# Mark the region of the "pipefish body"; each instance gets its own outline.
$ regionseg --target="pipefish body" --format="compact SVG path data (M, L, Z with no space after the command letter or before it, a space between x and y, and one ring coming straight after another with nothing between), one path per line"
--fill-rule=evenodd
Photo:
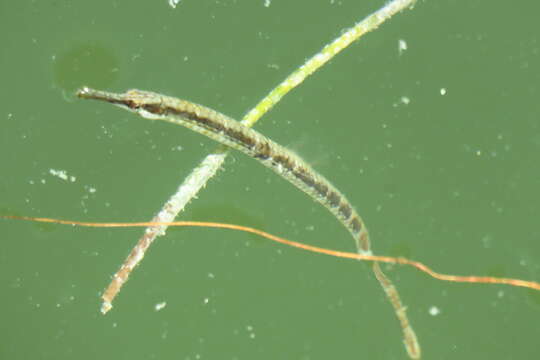
M222 144L240 151L257 160L291 183L328 209L345 227L352 235L359 253L365 255L372 255L368 231L363 221L347 198L324 177L314 170L299 156L256 131L229 117L207 107L184 100L152 92L133 89L120 94L83 87L77 92L77 96L84 99L101 100L121 107L137 114L146 119L159 120L181 125L206 136ZM412 359L419 359L421 355L419 343L406 315L406 310L401 301L397 289L381 270L379 265L376 261L372 266L376 277L381 285L393 307L402 329L405 348Z
M278 174L327 208L349 231L355 240L359 253L371 255L368 232L361 218L344 195L340 192L325 178L314 170L299 156L256 131L225 115L204 106L180 99L167 96L152 92L133 89L121 94L96 90L85 87L76 93L80 98L101 100L114 104L131 111L147 119L160 120L184 126L227 146L238 150L255 159Z

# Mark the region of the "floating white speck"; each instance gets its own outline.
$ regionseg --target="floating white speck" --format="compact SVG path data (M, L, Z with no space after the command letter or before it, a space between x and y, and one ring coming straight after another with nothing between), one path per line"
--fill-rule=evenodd
M445 96L447 92L446 88L441 88L440 90L440 94L444 96L444 94Z
M49 169L49 173L54 176L56 176L61 179L63 180L67 180L68 178L66 171L64 170Z
M169 4L172 8L176 8L176 7L181 0L169 0L169 2L168 0Z
M159 311L163 309L167 304L166 302L159 302L161 303L157 303L154 307L155 311Z
M401 103L405 104L403 105L408 105L410 102L411 101L409 97L403 96L400 99Z
M408 49L408 46L406 41L402 39L401 38L398 42L398 51L400 56L404 51Z
M271 0L264 0L264 5L265 7L269 7L271 3Z
M247 324L246 329L249 334L249 337L252 339L256 338L255 337L254 327L250 325L248 325Z
M58 170L50 168L49 171L50 174L59 178L65 181L75 182L76 181L76 177L74 176L68 176L67 172L64 170Z
M204 298L203 302L205 305L209 303L209 298Z
M440 310L439 308L435 306L431 306L429 310L429 314L433 316L436 316L440 314Z

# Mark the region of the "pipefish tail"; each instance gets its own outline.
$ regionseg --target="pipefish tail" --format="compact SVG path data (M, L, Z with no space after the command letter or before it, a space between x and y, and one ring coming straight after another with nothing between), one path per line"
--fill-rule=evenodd
M181 125L208 137L222 144L242 152L258 161L291 183L328 209L344 226L350 233L355 241L358 252L363 255L372 255L368 231L361 218L347 198L324 177L314 170L299 156L256 131L225 115L204 106L180 99L152 92L133 89L123 93L114 93L84 87L77 92L77 97L103 101L116 105L150 120L159 120ZM372 267L376 277L393 307L402 329L406 350L411 358L419 359L421 355L420 346L406 315L405 308L401 302L397 289L382 271L377 262Z

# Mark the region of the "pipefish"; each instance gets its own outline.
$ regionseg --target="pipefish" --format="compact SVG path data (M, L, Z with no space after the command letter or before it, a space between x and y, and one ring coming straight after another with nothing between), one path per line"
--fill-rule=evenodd
M344 226L352 235L359 253L363 255L372 255L368 231L362 219L347 198L323 176L309 166L301 157L256 131L227 116L207 107L184 100L152 92L133 89L123 93L114 93L84 87L77 92L77 96L84 99L100 100L113 104L151 120L159 120L181 125L208 137L220 143L237 150L257 160L291 183L328 209ZM376 261L372 266L376 277L391 303L402 328L405 346L410 357L414 359L420 358L421 351L415 334L406 315L406 310L401 301L397 289L385 275Z

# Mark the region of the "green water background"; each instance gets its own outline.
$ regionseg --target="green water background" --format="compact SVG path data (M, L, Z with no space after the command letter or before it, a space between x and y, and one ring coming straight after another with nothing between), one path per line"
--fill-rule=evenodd
M538 212L540 193L539 51L538 6L536 2L420 1L414 10L404 12L360 40L290 94L255 127L303 156L348 196L368 224L376 253L411 257L426 262L442 272L540 279ZM380 1L272 1L267 8L263 0L214 1L184 0L173 10L165 1L18 1L0 1L0 120L0 209L2 213L100 221L148 221L192 169L216 144L186 129L143 120L109 105L75 100L73 90L82 85L121 91L130 88L152 90L196 101L239 119L275 85L340 32L384 4ZM105 318L99 312L99 295L140 235L141 229L107 230L1 221L2 247L0 254L0 359L405 359L399 327L383 294L366 265L286 248L246 234L206 229L172 229L154 245ZM538 357L540 293L511 287L444 283L406 267L387 271L400 290L427 359L522 359ZM348 234L327 211L258 163L236 152L227 161L226 166L182 215L182 219L213 220L249 225L307 243L345 250L355 250ZM75 181L64 181L49 172L63 169ZM407 41L408 49L399 53L399 39ZM165 309L156 312L155 305L166 301Z

